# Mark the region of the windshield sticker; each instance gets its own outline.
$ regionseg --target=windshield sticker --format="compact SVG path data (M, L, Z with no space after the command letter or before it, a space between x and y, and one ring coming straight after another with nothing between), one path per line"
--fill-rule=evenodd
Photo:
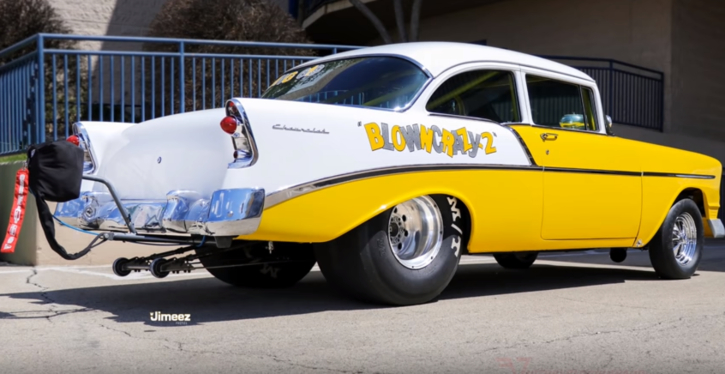
M433 151L439 154L443 153L452 158L454 155L465 154L472 158L476 157L480 148L487 155L497 152L493 142L495 136L488 132L476 133L468 131L465 127L452 131L433 125L429 127L417 124L404 126L395 125L391 127L385 123L380 124L372 122L363 125L360 121L357 126L364 126L369 142L372 151L385 150L402 152L407 148L409 152L424 151L430 154Z

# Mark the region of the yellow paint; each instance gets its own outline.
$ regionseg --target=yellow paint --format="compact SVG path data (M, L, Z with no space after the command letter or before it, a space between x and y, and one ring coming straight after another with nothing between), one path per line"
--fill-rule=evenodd
M377 150L383 148L384 144L384 139L381 133L380 128L377 123L369 123L364 125L370 144L372 151Z
M425 152L429 153L430 154L432 150L433 140L434 134L433 130L430 129L422 125L421 126L421 131L420 129L421 139L421 148L425 150Z
M402 152L406 147L406 143L405 139L402 134L399 126L395 125L397 126L393 126L392 132L393 144L395 148L397 151Z
M468 152L468 151L473 148L469 140L468 133L465 128L461 128L461 129L456 130L456 134L462 139L464 152Z
M678 195L685 189L692 188L702 190L707 218L716 217L719 207L719 189L722 166L717 160L698 154L620 138L555 129L515 125L515 129L529 146L536 163L547 168L564 168L627 171L636 175L621 175L525 170L463 170L411 172L356 180L307 193L264 210L260 226L256 233L237 239L303 242L324 242L333 240L397 204L418 196L433 194L444 194L457 197L470 211L472 224L468 250L472 253L519 251L535 251L639 246L647 244L655 234ZM381 127L374 122L364 125L372 148L381 149L384 140ZM430 150L434 141L440 141L446 151L453 146L450 142L436 139L432 130L420 126L421 148ZM642 170L649 172L716 175L715 179L701 179L662 177L641 177ZM404 140L402 126L391 130L399 146ZM559 135L556 141L543 141L540 135L545 132Z
M646 245L655 234L678 195L687 188L701 189L705 201L707 217L716 217L719 206L719 190L722 166L716 159L696 153L617 137L551 128L517 125L513 127L527 144L534 159L539 166L636 172L652 172L715 175L716 179L694 179L690 178L621 176L615 175L544 172L544 217L542 227L542 236L549 239L576 239L596 237L627 237ZM543 133L557 134L557 139L544 141L540 138Z
M358 180L319 190L295 198L264 210L259 230L251 235L238 237L240 239L303 242L325 242L336 238L399 203L418 196L439 193L458 197L468 208L472 217L472 227L469 248L470 253L511 251L573 249L631 245L631 240L570 240L544 241L539 234L542 216L542 191L543 171L485 170L458 170L406 173Z
M482 137L481 144L482 144L484 139L486 140L485 153L488 154L495 153L496 149L493 145L493 137L490 133L486 132L485 132L483 134L482 132Z

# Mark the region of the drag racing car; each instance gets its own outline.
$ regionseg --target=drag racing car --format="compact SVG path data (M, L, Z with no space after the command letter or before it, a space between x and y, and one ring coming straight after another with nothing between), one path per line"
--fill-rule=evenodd
M503 268L530 268L540 252L610 248L613 261L623 261L628 249L648 250L656 275L669 279L690 278L702 258L704 238L725 236L718 214L722 165L718 160L699 154L614 136L611 119L604 114L597 82L579 70L552 61L504 49L460 43L422 42L365 48L311 60L283 73L259 98L232 98L221 108L172 115L137 123L76 122L72 139L84 150L84 177L79 198L59 204L54 215L67 225L104 234L103 239L179 244L181 248L140 258L121 258L113 264L117 276L144 269L161 278L173 272L205 268L219 280L241 287L288 287L303 279L316 263L331 286L357 298L376 303L407 305L429 302L441 294L455 274L462 254L491 254Z

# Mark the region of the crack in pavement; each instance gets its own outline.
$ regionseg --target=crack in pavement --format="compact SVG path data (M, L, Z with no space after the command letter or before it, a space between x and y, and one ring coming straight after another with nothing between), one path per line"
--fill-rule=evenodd
M64 310L56 310L58 302L49 296L47 291L50 289L33 280L33 278L39 274L36 268L34 266L31 270L31 274L26 279L26 284L34 286L40 289L39 295L44 301L43 305L48 305L48 309L44 312L51 313L51 315L32 317L19 317L14 315L12 316L0 318L1 319L14 319L37 318L43 318L47 320L51 323L53 323L52 318L64 315L92 311L97 310L92 308L86 307L76 309Z
M539 345L546 345L557 342L564 341L570 341L580 338L601 335L608 335L621 333L638 332L652 329L665 324L667 325L683 321L686 317L679 317L679 318L660 322L636 329L624 329L605 331L601 331L578 334L560 338L540 342L524 343L520 343L502 347L495 347L476 352L478 354L492 352L501 350L521 348L527 348ZM702 319L706 319L722 317L724 315L719 313L718 314L708 315L700 315L695 317ZM655 332L670 330L673 326L666 326L668 327L652 331Z
M266 354L262 357L270 358L275 362L281 363L293 367L297 367L301 368L314 370L318 371L322 370L327 371L338 373L353 374L363 374L365 371L351 371L347 370L335 369L323 367L318 367L301 364L295 363L288 360L282 359L273 354ZM374 374L380 374L375 372Z
M624 308L637 309L653 310L664 311L668 311L672 309L665 309L648 307L640 306L634 306L621 304L603 303L592 301L581 300L577 299L558 296L555 296L556 298L564 300L582 303L587 304L602 305L610 307L612 306Z

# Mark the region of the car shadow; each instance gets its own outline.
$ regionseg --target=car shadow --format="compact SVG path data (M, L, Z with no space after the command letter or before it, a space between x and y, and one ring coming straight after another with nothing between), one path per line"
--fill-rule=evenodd
M706 239L703 257L698 267L698 271L721 272L725 272L725 240L721 239ZM560 256L553 254L540 255L539 258L544 259L567 263L574 263L604 265L616 265L611 260L609 256L609 249L590 251L589 255L585 254L578 254L575 252L570 255L564 256ZM648 269L652 269L649 252L635 249L629 249L626 260L617 265L631 267L639 267ZM596 255L590 255L592 253Z
M375 309L388 307L359 302L337 292L325 280L320 272L312 272L294 287L274 290L255 290L235 288L210 277L138 283L126 283L117 285L7 294L1 295L9 298L34 300L36 304L53 303L64 307L55 309L98 310L112 314L108 319L121 323L143 323L150 326L164 327L179 326L177 322L155 322L150 319L152 313L191 314L191 321L184 324L192 325L213 322L299 315L322 312ZM505 270L494 263L474 264L462 264L447 289L434 301L552 290L637 281L657 280L653 272L618 268L606 268L536 264L528 270ZM26 318L7 314L0 315L0 319Z

